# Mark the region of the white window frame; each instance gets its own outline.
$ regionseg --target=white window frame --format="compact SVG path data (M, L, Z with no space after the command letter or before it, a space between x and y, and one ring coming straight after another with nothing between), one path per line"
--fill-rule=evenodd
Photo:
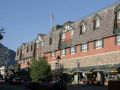
M98 17L95 21L95 26L96 28L100 27L100 19Z
M41 43L36 43L36 47L39 48L40 47L39 44Z
M65 25L64 29L65 27L65 30L71 30L72 29L69 25Z
M116 42L117 40L117 45L120 45L120 36L119 34L116 38L117 39Z
M74 46L70 48L70 52L71 54L75 54L76 50L76 47Z
M52 52L51 53L51 57L55 57L55 51L54 51Z
M103 48L103 40L101 39L96 41L95 42L95 48L98 49Z
M65 49L62 49L61 52L61 56L64 56L66 53Z
M64 41L65 39L65 33L62 33L61 36L61 40Z
M86 29L86 27L84 23L82 23L81 30L82 28L82 33L84 33Z
M88 50L88 45L89 44L86 43L82 44L81 49L82 52L84 52Z
M45 45L44 44L44 41L41 41L41 46Z
M120 17L120 11L118 11L117 14L117 18L119 21Z
M74 31L72 29L70 32L70 36L73 37L74 33Z

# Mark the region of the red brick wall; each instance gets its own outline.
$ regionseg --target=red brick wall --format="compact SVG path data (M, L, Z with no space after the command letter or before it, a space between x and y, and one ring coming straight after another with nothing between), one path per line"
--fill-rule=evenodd
M89 45L89 50L85 52L81 52L80 49L80 45L76 46L76 53L74 54L70 54L70 48L67 48L66 51L66 55L65 56L61 56L61 59L68 59L72 58L81 57L95 55L105 53L116 51L120 51L120 45L115 45L115 37L113 36L114 37L105 38L104 41L104 48L98 49L94 49L94 42L89 42L88 45L89 43L88 47ZM59 54L60 56L60 51L56 51L56 57L55 58L51 58L50 52L49 54L48 52L48 60L51 61L56 60L56 58Z
M70 41L70 31L67 31L65 34L65 41L68 42Z

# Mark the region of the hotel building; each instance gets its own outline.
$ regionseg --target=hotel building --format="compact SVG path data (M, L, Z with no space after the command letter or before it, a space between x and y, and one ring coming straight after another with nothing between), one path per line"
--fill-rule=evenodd
M101 73L107 72L113 70L113 69L118 70L120 66L120 4L118 3L111 6L98 11L94 13L75 22L71 21L66 22L62 25L57 25L53 27L51 33L50 31L48 35L43 34L38 34L37 38L31 42L29 43L25 43L20 46L17 51L16 58L17 62L21 65L21 68L25 68L29 66L28 65L27 62L32 60L32 58L37 59L40 57L45 57L50 65L51 65L51 69L54 70L56 69L56 60L59 55L61 59L60 59L59 63L61 68L63 68L63 73L82 72L88 72L92 71L97 72L97 76L100 72ZM78 78L78 76L74 76L74 79Z

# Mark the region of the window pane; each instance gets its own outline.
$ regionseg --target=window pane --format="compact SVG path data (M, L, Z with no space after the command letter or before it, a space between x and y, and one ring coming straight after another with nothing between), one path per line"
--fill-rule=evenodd
M75 53L75 47L71 47L71 54Z
M55 52L52 52L51 55L53 57L55 57Z
M72 37L74 33L74 31L72 30L70 31L71 37Z
M61 38L63 41L65 38L65 33L62 33Z
M82 51L87 51L87 43L83 44L82 45Z
M99 27L100 25L100 20L98 18L96 21L96 27Z
M65 55L65 49L64 49L62 50L61 51L61 55Z
M85 24L82 24L82 33L86 32L85 31Z
M117 44L120 44L120 36L117 36Z
M103 45L102 40L98 40L95 42L96 46L95 44L96 48L102 48Z
M117 19L120 19L120 11L118 11L117 15Z

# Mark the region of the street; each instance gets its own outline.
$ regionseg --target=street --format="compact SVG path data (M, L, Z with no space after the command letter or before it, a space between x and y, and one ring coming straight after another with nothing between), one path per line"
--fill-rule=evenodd
M0 90L25 90L24 86L22 85L17 85L5 84L0 84Z
M76 85L72 86L74 85L69 85L68 87L67 85L67 90L108 90L108 87L102 86L82 86Z
M67 90L108 90L108 88L107 87L99 86L87 86L83 87L85 86L73 85L67 85ZM0 90L25 90L24 85L16 85L4 84L0 84Z

